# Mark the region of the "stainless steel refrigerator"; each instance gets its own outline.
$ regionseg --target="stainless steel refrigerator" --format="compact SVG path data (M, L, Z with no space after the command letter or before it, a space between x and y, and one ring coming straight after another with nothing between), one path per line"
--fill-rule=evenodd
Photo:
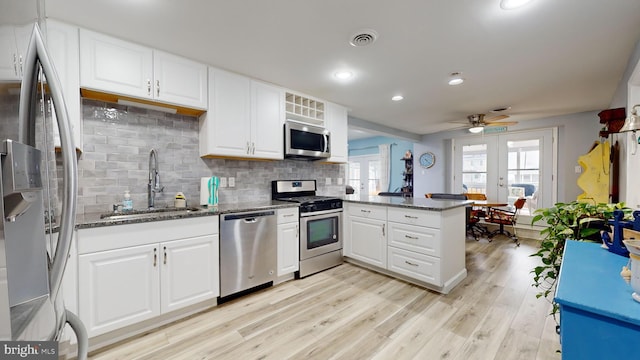
M47 51L39 23L43 18L43 0L0 0L0 136L0 341L58 341L67 322L77 335L79 359L86 358L87 336L81 321L64 307L61 286L74 228L77 191L77 160L68 117L59 79ZM60 142L57 156L53 138L53 126L59 130Z

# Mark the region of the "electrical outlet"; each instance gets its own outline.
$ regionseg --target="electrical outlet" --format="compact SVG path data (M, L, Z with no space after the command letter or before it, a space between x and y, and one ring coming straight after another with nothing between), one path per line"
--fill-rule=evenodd
M575 173L578 174L582 173L582 166L578 165L579 166L575 166Z
M337 178L337 185L342 185L343 183L343 179L341 178Z
M325 180L325 184L327 185L331 185L331 178L326 178Z
M220 188L226 188L227 186L227 178L225 177L220 177Z
M230 188L235 187L235 177L229 177L228 180L228 185Z

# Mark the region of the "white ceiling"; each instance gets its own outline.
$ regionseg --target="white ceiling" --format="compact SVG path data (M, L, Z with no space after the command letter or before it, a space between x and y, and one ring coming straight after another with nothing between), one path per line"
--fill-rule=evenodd
M449 121L464 120L468 114L486 112L497 107L511 106L511 120L522 121L549 116L608 108L634 46L640 38L640 0L537 0L522 9L506 11L499 8L499 0L399 0L395 1L345 0L302 1L297 0L46 0L47 16L191 58L347 106L350 116L417 134L430 133L457 127ZM367 47L354 47L349 44L351 34L366 28L374 29L379 35L377 42ZM350 69L356 76L348 82L339 82L332 75L339 69ZM461 71L466 83L455 87L447 85L448 74ZM392 103L390 97L401 93L406 100Z

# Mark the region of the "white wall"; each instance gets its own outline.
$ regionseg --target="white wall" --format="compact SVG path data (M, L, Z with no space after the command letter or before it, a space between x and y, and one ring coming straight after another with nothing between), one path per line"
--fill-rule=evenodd
M588 152L593 144L598 138L598 134L603 125L599 123L598 111L594 111L526 121L508 128L508 132L524 130L558 127L558 201L574 201L582 191L576 184L577 178L581 175L574 172L578 157ZM445 192L450 191L452 174L451 164L452 162L451 143L450 139L465 136L483 136L481 135L471 135L465 130L452 131L423 135L422 142L414 146L417 158L423 149L427 149L435 154L440 166L435 172L424 171L414 171L414 193L416 197L428 192Z

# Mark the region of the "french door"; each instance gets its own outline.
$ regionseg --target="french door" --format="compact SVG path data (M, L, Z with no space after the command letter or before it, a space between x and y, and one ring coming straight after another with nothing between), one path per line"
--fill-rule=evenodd
M355 189L354 195L376 195L381 191L388 191L380 189L380 181L381 167L379 155L371 155L367 156L349 156L348 167L347 183Z
M506 203L510 205L519 197L525 197L527 201L520 214L530 215L536 208L549 207L555 203L557 192L557 188L555 184L556 164L556 145L553 140L556 136L557 129L553 128L540 130L467 137L454 139L454 162L453 181L454 187L451 192L464 192L485 193L490 202Z

